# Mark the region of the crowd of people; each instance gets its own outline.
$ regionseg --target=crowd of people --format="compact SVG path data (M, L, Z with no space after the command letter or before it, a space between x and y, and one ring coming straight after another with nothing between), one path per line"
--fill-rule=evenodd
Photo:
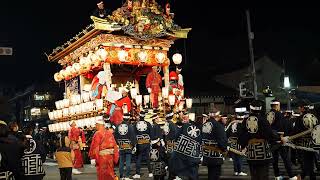
M284 163L287 174L292 180L308 176L312 179L317 179L314 171L317 158L315 140L312 136L313 131L305 132L316 127L318 123L317 116L312 107L304 103L299 104L299 113L285 112L280 112L280 102L276 100L272 101L270 112L264 113L263 108L263 102L255 100L248 106L235 105L235 115L229 116L222 116L218 110L203 115L194 121L190 121L187 111L175 112L170 111L166 113L166 121L164 125L159 125L158 110L153 109L152 123L145 120L146 111L142 110L134 118L129 114L124 114L122 122L117 125L112 125L107 117L97 120L95 131L78 128L75 121L71 121L69 132L56 134L53 141L38 135L46 131L34 132L34 127L27 127L20 131L17 123L11 123L7 125L5 121L0 121L0 145L1 173L8 179L42 179L45 175L43 164L50 153L48 142L59 142L52 146L60 171L61 179L72 180L72 174L81 174L80 170L87 161L96 167L98 180L116 179L117 175L122 179L141 179L141 166L146 163L150 177L156 180L166 179L198 179L199 165L208 166L208 180L220 179L222 165L227 157L232 158L235 176L248 176L243 170L242 163L246 159L249 166L251 179L268 179L270 162L273 166L275 179L282 179L278 165L280 156ZM301 173L295 175L292 169L292 164L301 164ZM131 175L131 164L135 160L135 173ZM119 166L119 172L115 172L115 166ZM293 138L293 135L302 134L301 136Z

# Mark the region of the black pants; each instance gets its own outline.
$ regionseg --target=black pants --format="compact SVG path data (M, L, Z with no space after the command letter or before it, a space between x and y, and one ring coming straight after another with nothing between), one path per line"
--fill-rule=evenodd
M208 171L208 180L219 180L221 175L221 165L209 165L208 167L207 165Z
M269 163L265 163L267 164L249 164L250 172L251 176L251 180L267 180L269 177Z
M72 180L72 168L59 168L60 172L60 179L63 180Z
M291 162L289 158L288 148L286 147L280 147L280 148L274 151L273 154L273 168L275 177L281 176L280 175L278 163L279 159L279 155L280 155L284 163L285 168L290 178L294 176L292 172L292 167Z
M165 178L164 174L163 176L155 175L153 179L156 180L164 180Z
M314 167L315 161L314 163L315 157L315 153L306 151L303 151L303 165L302 169L301 178L304 179L304 177L309 176L310 178L310 180L316 180L316 176L314 172Z

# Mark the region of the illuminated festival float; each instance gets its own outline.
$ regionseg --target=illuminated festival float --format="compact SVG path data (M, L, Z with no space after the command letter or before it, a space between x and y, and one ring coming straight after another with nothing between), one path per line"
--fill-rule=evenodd
M190 28L184 29L173 23L173 15L170 11L170 5L166 4L164 11L154 0L127 0L123 6L104 19L92 16L93 24L88 26L73 38L61 46L55 48L48 58L49 62L57 62L62 66L61 70L53 75L56 82L64 82L65 86L64 99L56 102L56 110L49 112L49 118L56 123L48 125L51 132L65 131L69 130L69 122L74 120L79 127L94 127L96 119L103 118L108 114L112 123L117 124L121 121L123 114L129 114L133 119L143 109L146 113L146 120L156 113L160 116L158 123L164 123L166 111L170 109L177 111L192 107L192 99L185 99L182 76L178 70L169 72L170 60L167 54L176 39L186 38ZM182 60L182 55L177 53L172 56L172 62L178 67Z

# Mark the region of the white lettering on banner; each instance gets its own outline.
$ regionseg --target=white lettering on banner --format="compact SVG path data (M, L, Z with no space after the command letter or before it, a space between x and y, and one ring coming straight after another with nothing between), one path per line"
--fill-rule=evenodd
M191 157L196 158L200 158L200 144L196 141L189 137L184 135L180 135L180 138L179 136L178 140L175 145L174 150L175 151L181 154Z
M25 175L37 175L44 174L44 170L42 164L42 160L40 154L33 154L31 155L24 155L22 159L23 163L22 161L23 164Z

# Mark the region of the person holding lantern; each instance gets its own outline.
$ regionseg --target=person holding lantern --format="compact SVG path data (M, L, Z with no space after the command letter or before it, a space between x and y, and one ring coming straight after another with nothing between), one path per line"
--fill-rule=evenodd
M112 180L116 179L116 177L114 169L114 164L117 164L119 159L119 152L117 144L113 135L112 131L106 129L104 120L102 118L97 120L96 121L96 131L92 139L92 141L89 152L89 155L91 159L91 164L96 166L98 180Z
M75 174L81 174L81 173L78 169L83 167L83 159L81 151L82 147L86 146L85 145L86 139L83 131L77 127L76 123L75 121L71 121L70 124L71 128L70 128L68 133L68 137L70 141L70 147L73 151L75 156L75 159L73 163L73 168L72 173Z
M160 75L157 71L157 66L153 66L152 69L152 71L147 75L146 82L146 86L148 90L149 94L150 92L151 97L150 97L153 109L154 108L158 108L158 96L161 91L162 79Z

